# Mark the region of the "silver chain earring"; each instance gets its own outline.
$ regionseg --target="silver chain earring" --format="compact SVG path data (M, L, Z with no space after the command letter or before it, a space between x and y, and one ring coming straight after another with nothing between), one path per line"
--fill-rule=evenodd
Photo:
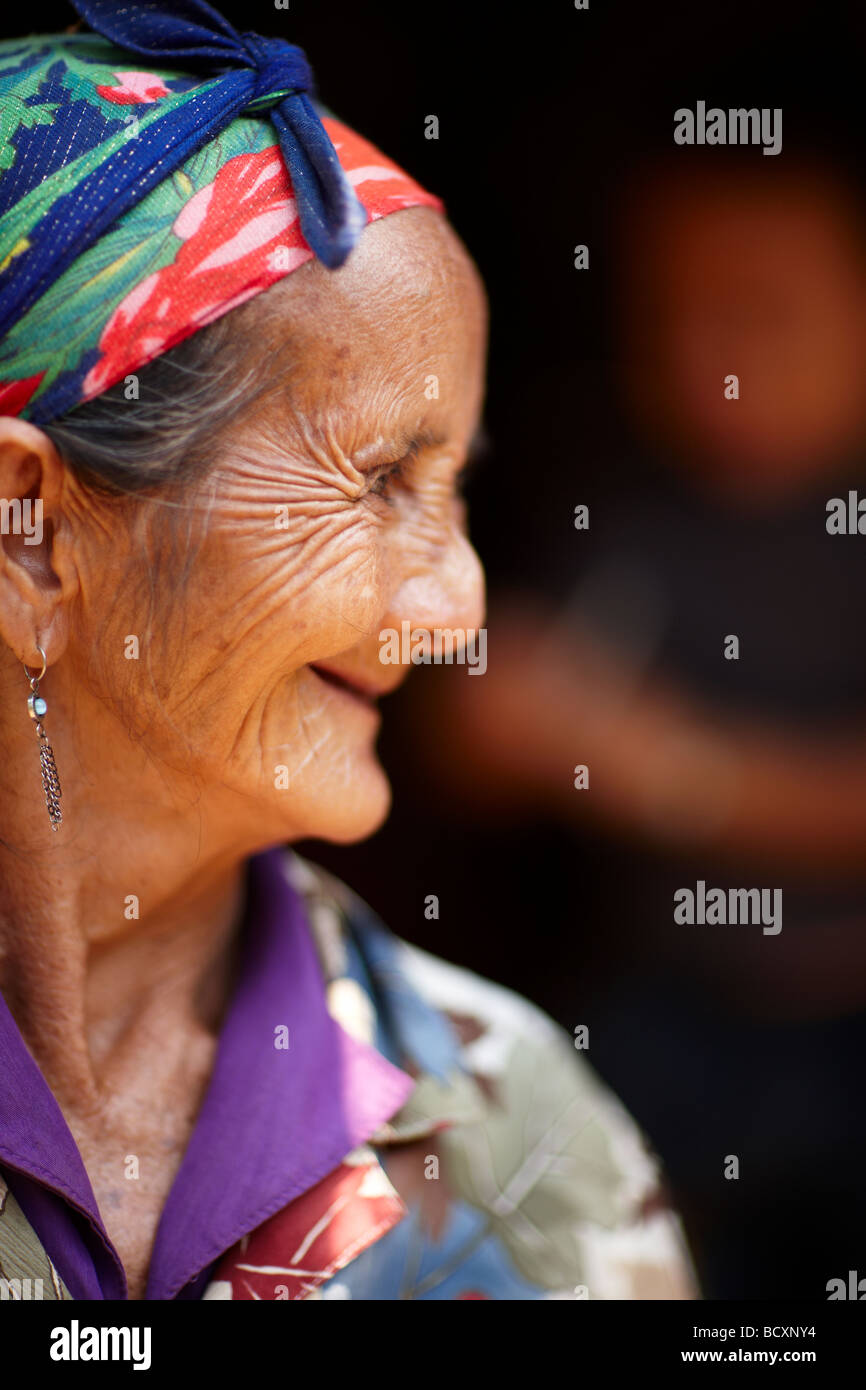
M36 646L43 665L37 677L32 676L26 664L22 663L27 674L31 692L27 702L29 715L36 723L36 730L39 741L39 754L43 789L52 830L56 831L62 823L62 817L60 805L61 790L53 752L41 720L47 712L47 703L39 693L39 684L45 675L47 667L47 660L43 648Z

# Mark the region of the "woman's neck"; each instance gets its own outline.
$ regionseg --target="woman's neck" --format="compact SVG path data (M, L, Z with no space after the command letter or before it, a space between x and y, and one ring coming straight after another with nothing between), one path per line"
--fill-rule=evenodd
M190 872L191 856L171 852L171 837L163 835L156 846L145 833L123 851L118 836L94 841L88 833L83 842L111 845L104 856L83 856L54 842L49 853L22 855L0 847L0 990L29 1048L58 1098L84 1108L97 1105L128 1060L146 1064L160 1035L216 1031L230 992L233 952L244 907L245 868L242 860L211 861ZM46 822L45 836L56 840Z

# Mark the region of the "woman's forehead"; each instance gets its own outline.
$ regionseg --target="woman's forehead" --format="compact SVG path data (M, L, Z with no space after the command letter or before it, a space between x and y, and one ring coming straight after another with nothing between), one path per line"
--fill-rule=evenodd
M293 276L275 286L265 298L281 317L288 309L296 326L314 331L338 323L346 313L359 321L367 317L375 321L377 313L388 307L433 312L437 304L460 298L478 277L464 248L441 215L421 207L406 210L368 225L351 259L338 272L328 271L317 261L310 261Z
M258 340L268 354L283 353L286 361L287 381L295 395L305 389L325 403L336 388L342 391L355 386L369 393L371 377L380 383L389 376L405 382L406 374L428 370L463 371L482 353L487 319L484 298L478 275L456 237L448 233L442 217L425 209L413 209L368 226L353 259L338 272L330 272L312 261L242 310L244 335ZM431 389L427 400L435 405L438 395Z

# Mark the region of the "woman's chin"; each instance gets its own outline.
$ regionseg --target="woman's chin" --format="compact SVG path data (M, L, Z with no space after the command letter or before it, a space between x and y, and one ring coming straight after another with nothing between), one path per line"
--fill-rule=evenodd
M332 784L325 783L307 791L302 801L292 797L286 807L286 838L321 839L340 844L356 842L367 838L379 830L390 812L392 800L391 786L381 765L372 754L369 759L353 760L348 778L334 778Z

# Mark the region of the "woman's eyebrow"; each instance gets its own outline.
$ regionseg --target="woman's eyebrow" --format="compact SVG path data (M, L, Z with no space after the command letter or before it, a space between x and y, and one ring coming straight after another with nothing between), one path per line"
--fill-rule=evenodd
M399 457L415 457L423 448L435 448L440 447L447 443L448 437L447 433L428 428L420 428L404 443Z
M404 459L415 457L425 448L436 448L447 444L449 437L447 432L427 427L421 427L408 434L389 440L380 440L357 451L353 458L354 465L363 471L371 471L387 467ZM483 426L479 425L468 446L462 471L473 466L488 453L490 445L489 437Z
M425 427L421 427L413 432L389 440L381 439L358 450L354 455L352 460L355 466L363 471L371 471L417 455L424 448L440 447L447 442L447 434Z
M399 457L416 456L421 449L426 447L433 448L445 445L449 437L447 433L423 427L402 443L402 452ZM479 424L467 447L464 468L474 465L489 452L490 440L484 426Z

